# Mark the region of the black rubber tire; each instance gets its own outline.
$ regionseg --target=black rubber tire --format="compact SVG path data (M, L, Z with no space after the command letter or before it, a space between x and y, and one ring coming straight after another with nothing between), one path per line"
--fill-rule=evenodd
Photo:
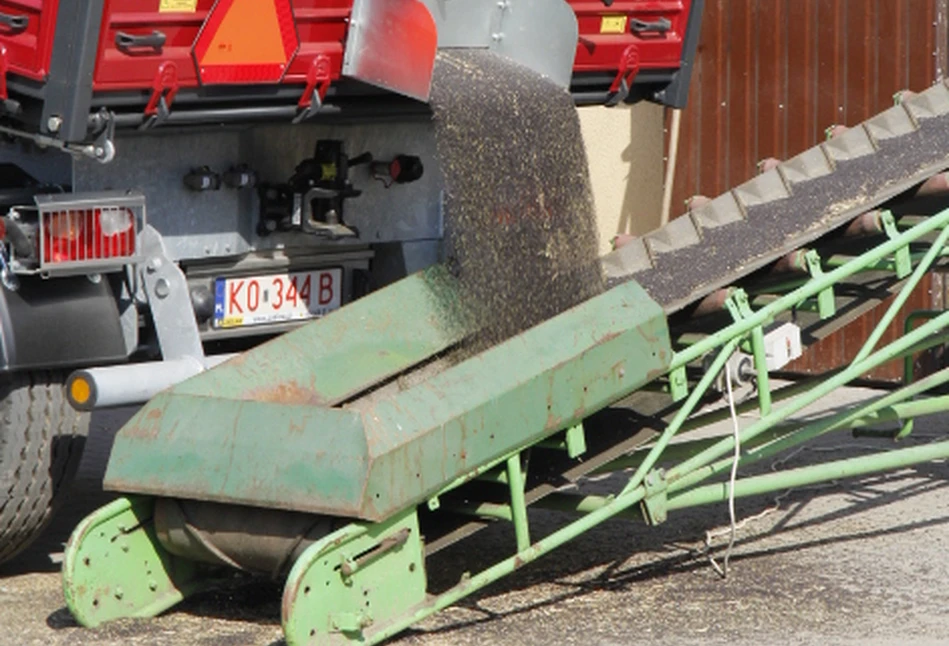
M89 415L76 412L67 402L63 388L63 375L52 372L33 372L26 374L14 374L0 386L0 525L0 563L9 560L28 547L48 524L56 508L61 502L78 467L89 426Z

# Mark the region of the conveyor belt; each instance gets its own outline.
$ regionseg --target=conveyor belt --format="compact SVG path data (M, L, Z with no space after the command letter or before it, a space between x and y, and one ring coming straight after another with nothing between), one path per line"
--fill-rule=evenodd
M834 138L811 149L723 195L697 211L674 220L662 228L603 258L603 264L610 286L633 278L671 314L851 221L855 217L882 204L949 166L949 88L942 82Z

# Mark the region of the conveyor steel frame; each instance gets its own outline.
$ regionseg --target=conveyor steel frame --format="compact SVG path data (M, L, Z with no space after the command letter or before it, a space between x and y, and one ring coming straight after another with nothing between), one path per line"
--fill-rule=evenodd
M926 461L949 458L949 440L762 475L738 478L733 488L726 482L705 483L731 470L735 438L730 436L673 444L672 440L698 425L697 419L712 421L721 413L692 416L732 354L743 344L754 353L759 385L768 384L760 333L775 318L853 276L869 269L876 271L899 256L905 257L911 244L921 245L925 237L937 234L927 253L909 255L916 267L852 364L819 379L771 393L761 389L757 403L761 417L740 431L742 466L772 457L834 430L858 429L888 421L905 420L949 410L949 396L930 395L932 390L949 382L949 367L873 400L802 422L790 421L794 414L886 362L899 360L949 341L949 312L929 313L925 322L882 348L876 347L885 329L903 307L918 281L944 253L949 234L949 209L895 236L859 256L825 272L814 272L808 281L755 311L741 289L731 294L729 307L735 322L675 353L666 375L681 405L652 445L597 471L635 469L622 488L612 496L574 496L558 492L538 502L537 506L574 511L583 515L542 540L532 540L524 495L526 452L541 442L531 442L452 481L428 501L427 508L513 522L517 544L510 556L442 593L424 597L385 616L374 616L360 604L332 618L322 616L331 597L322 598L312 582L325 580L327 593L338 594L336 577L369 576L363 595L384 594L387 604L405 576L415 591L424 572L413 560L423 551L412 506L381 523L355 521L310 546L296 563L286 585L283 602L283 623L288 644L343 643L376 644L484 587L615 516L627 516L638 503L646 522L662 522L670 511L819 482L899 468ZM508 486L509 504L439 505L439 497L475 477L493 474L492 480ZM75 606L82 575L76 573L83 546L74 536L67 549L65 575L68 603L82 624L87 622ZM687 368L698 366L709 353L715 358L696 383L689 383ZM583 445L575 439L561 443L560 451ZM402 552L405 540L412 544L412 552ZM683 459L661 468L669 458ZM331 563L342 563L335 575ZM320 578L314 567L329 573ZM614 400L626 393L618 388ZM547 450L558 445L547 440ZM360 564L354 571L348 562ZM153 602L147 611L157 611Z

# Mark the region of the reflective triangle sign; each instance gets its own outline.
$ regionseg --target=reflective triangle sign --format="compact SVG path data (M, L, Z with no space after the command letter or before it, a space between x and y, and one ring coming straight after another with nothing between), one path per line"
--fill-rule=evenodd
M280 82L297 51L299 42L290 0L216 0L194 45L193 52L199 78L203 84L250 84Z

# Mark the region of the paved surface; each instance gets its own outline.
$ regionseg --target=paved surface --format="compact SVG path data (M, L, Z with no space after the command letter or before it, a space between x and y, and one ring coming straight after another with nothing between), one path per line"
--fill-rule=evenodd
M949 543L949 465L938 463L784 495L779 508L749 522L740 530L727 581L715 573L702 553L705 531L728 523L724 505L677 514L659 529L618 521L603 526L394 641L410 646L444 646L458 644L574 644L607 645L637 643L691 644L949 644L949 559L945 557ZM97 490L112 433L123 415L98 416L71 505L35 549L0 571L0 644L100 645L161 644L171 645L281 645L279 623L280 584L240 579L228 590L197 596L157 620L124 622L96 631L78 629L63 605L58 569L63 544L76 520L107 498ZM473 570L486 566L508 549L512 539L506 527L488 530L467 548L444 552L429 563L432 577L439 584L439 563L462 561ZM792 458L791 466L861 453L848 437L837 437ZM738 517L752 517L775 506L773 497L739 501ZM931 441L949 420L949 416L919 423L917 442ZM535 531L550 531L566 520L556 513L538 512L531 516ZM713 540L714 554L721 561L727 535ZM850 398L866 394L847 390Z

